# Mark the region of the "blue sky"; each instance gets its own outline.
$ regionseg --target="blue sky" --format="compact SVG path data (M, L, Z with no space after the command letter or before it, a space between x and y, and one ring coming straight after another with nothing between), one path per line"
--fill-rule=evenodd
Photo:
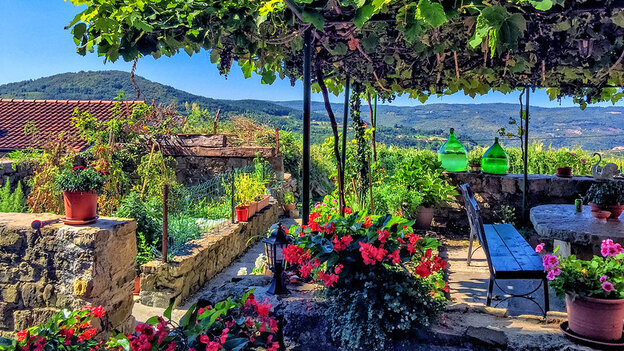
M84 57L76 54L71 33L63 28L80 11L70 3L59 0L0 0L0 84L38 78L60 73L94 70L117 70L130 71L132 65L121 60L115 63L103 63L103 59L95 54L89 54ZM192 57L182 53L171 58L163 57L157 60L150 57L141 58L136 73L148 79L199 95L215 98L226 99L300 100L302 95L301 83L292 88L288 80L282 81L278 80L272 85L262 85L258 75L246 80L236 65L228 78L219 75L215 65L211 64L208 53L203 52ZM428 103L486 103L497 102L518 103L518 93L508 94L493 93L473 99L461 94L439 98L430 98ZM557 107L559 103L549 101L544 92L538 92L532 95L531 103L536 106ZM418 101L400 97L392 104L397 105L420 105ZM561 106L572 106L571 100L564 100ZM317 94L312 98L319 101L323 98ZM344 101L339 97L332 97L335 102Z

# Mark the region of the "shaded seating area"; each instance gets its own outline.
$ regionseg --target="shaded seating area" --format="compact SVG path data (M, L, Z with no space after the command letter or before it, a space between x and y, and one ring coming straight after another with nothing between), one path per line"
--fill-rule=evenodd
M513 226L508 224L484 225L480 215L481 210L468 184L460 185L471 229L471 238L468 261L470 260L473 235L475 233L486 257L490 274L486 305L491 307L494 284L506 295L500 302L513 298L523 298L533 302L540 308L545 316L549 309L548 284L540 257ZM506 290L497 283L497 279L541 279L541 284L531 291L519 293ZM542 287L544 291L544 303L543 308L531 295Z

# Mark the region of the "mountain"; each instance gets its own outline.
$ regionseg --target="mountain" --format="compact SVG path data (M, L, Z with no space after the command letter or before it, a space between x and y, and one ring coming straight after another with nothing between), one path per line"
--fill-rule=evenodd
M449 128L454 128L460 140L472 145L476 144L489 145L502 126L513 132L516 127L508 125L509 117L517 119L520 107L516 104L497 104L432 104L413 106L378 105L378 126L377 139L383 143L409 147L419 147L437 149L446 137ZM579 146L593 150L603 150L619 147L624 149L624 107L589 107L583 111L578 108L552 108L532 107L529 134L531 139L555 146ZM65 73L38 79L0 85L0 97L6 98L111 100L123 89L127 99L134 99L135 95L130 73L118 71L96 71L91 72ZM218 100L192 94L137 76L135 80L142 94L140 99L149 102L153 99L160 104L176 103L183 113L183 102L194 102L213 113L219 108L224 118L235 115L245 115L273 127L300 132L302 124L302 101ZM312 101L312 142L319 142L332 134L323 103ZM362 106L362 117L367 122L371 116L365 101ZM336 116L342 121L342 104L332 104ZM517 140L503 139L507 145L518 145Z
M142 95L137 99L129 72L112 71L95 71L72 73L64 73L38 79L0 85L0 98L52 99L109 100L114 99L120 91L124 91L126 100L143 100L150 103L154 98L156 102L165 104L176 103L180 112L184 112L184 102L194 102L214 114L217 109L221 109L221 116L246 115L284 129L298 129L303 115L301 111L264 101L258 100L219 100L196 95L136 76L135 81Z
M498 129L503 128L516 133L516 126L509 124L510 117L519 120L519 104L485 103L483 104L430 104L418 106L407 106L377 105L377 118L378 128L384 127L393 129L399 132L406 129L421 135L435 135L443 137L447 135L450 128L455 128L458 137L473 144L487 145L492 143L494 137L499 136ZM624 107L615 106L609 107L590 107L583 110L577 107L556 108L530 107L530 115L529 136L531 140L540 141L547 145L572 147L579 146L593 150L603 150L624 146ZM275 101L279 105L296 109L301 107L301 101ZM324 113L324 103L313 102L311 109L319 114ZM370 119L368 104L362 105L362 117L366 122ZM336 104L331 105L337 116L342 116L343 104ZM502 138L506 144L519 145L519 140Z

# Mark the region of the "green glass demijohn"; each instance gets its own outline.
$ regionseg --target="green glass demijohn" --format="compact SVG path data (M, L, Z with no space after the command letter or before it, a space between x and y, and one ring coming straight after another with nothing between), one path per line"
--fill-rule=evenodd
M451 128L448 140L442 145L438 151L438 161L441 162L441 166L447 171L452 172L458 172L465 171L468 163L466 150L462 144L456 139L453 128Z
M497 136L494 143L484 154L481 160L481 163L483 172L493 174L506 174L509 166L507 154L499 143L499 139Z

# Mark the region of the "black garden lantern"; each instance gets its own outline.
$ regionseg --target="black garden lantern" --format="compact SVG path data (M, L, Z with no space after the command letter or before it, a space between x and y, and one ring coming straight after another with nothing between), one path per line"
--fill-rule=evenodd
M271 228L271 233L270 237L263 240L265 247L265 252L268 266L273 273L273 278L270 286L267 292L272 295L286 293L287 291L283 283L282 276L285 262L282 251L289 243L288 239L280 223L276 223Z

